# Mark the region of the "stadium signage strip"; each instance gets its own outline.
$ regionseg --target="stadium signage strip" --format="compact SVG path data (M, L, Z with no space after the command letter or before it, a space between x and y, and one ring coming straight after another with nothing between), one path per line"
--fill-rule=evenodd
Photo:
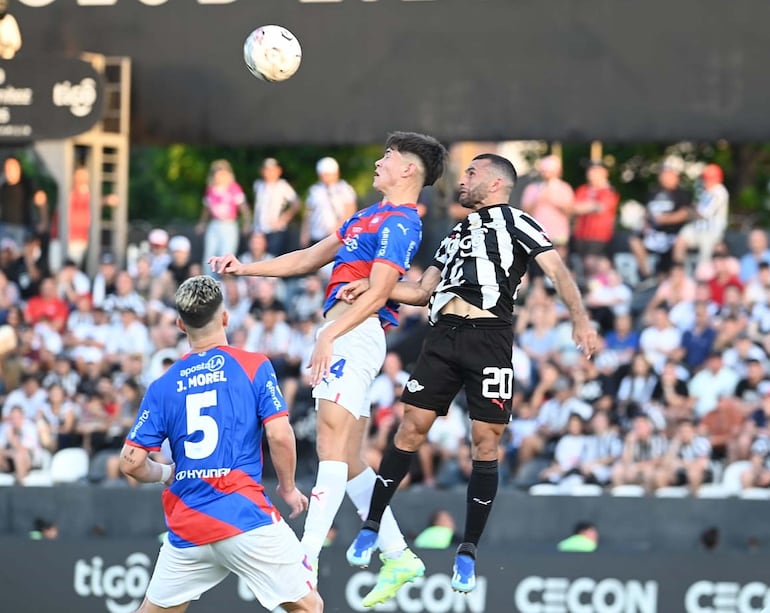
M77 0L77 5L83 7L98 7L113 6L118 4L119 0ZM367 3L376 2L379 0L295 0L301 4L322 4L339 3L344 1L353 2L363 2ZM32 8L43 8L54 3L57 0L18 0L19 3ZM196 0L197 4L204 5L224 5L234 3L239 0ZM149 7L160 6L166 4L170 0L131 0ZM434 2L439 0L400 0L403 2ZM241 0L244 2L252 2L255 0Z
M656 553L571 555L559 554L512 554L504 548L487 547L480 561L478 588L466 597L452 591L447 567L451 562L451 551L420 551L429 571L426 576L402 588L394 599L378 607L378 611L398 613L686 613L763 613L770 604L770 587L765 570L770 562L768 555ZM157 551L157 540L138 541L114 537L97 541L91 539L36 543L20 538L0 539L0 563L4 561L2 611L78 611L82 613L129 613L139 606L149 581ZM365 611L360 600L376 581L375 572L349 568L344 561L344 548L334 546L324 551L325 562L320 568L319 586L328 611ZM244 613L254 610L254 595L233 576L203 597L208 610ZM49 589L39 590L40 577L45 577Z
M0 61L0 142L24 142L39 139L63 138L86 132L102 115L102 88L101 76L86 62L74 59L46 57L44 61L17 58L10 61Z

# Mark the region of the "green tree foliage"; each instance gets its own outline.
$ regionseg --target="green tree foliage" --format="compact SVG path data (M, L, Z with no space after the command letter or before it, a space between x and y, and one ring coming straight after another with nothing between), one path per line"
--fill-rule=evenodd
M141 219L156 224L174 221L195 221L199 216L210 163L216 159L227 159L233 167L237 180L246 193L249 202L253 201L252 184L259 177L262 160L267 157L275 157L282 163L285 177L303 198L311 184L316 181L315 164L323 156L334 156L340 164L342 176L353 185L361 198L370 192L374 163L382 154L381 146L335 147L255 148L175 145L167 147L133 147L131 152L129 217L135 220Z

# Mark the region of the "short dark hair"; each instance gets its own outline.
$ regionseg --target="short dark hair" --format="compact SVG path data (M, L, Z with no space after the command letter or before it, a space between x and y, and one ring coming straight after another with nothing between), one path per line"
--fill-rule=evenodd
M390 134L387 139L385 145L386 149L391 148L399 151L413 154L420 158L423 164L425 172L423 186L432 185L443 175L447 165L448 153L445 147L436 139L427 135L411 132L398 131Z
M591 529L595 529L596 527L594 523L587 521L580 521L575 524L573 530L573 534L580 534L585 531Z
M487 160L500 172L508 178L513 187L515 185L518 179L518 175L513 164L506 157L491 153L483 153L474 157L473 160Z
M197 329L205 327L212 319L223 302L223 297L218 281L207 275L199 275L186 280L180 285L175 294L175 306L183 323L190 328Z

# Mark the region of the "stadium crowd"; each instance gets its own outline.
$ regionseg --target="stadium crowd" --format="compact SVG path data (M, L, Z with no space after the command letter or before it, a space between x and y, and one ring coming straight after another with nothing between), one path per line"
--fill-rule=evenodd
M752 229L741 252L733 253L725 241L729 199L719 166L705 165L694 189L683 188L676 159L664 162L644 208L623 210L603 162L590 163L584 184L575 189L562 180L559 159L551 156L539 161L539 175L522 191L521 206L539 219L575 275L601 338L601 351L587 360L572 343L569 317L540 271L531 269L519 294L512 352L514 415L499 450L506 487L554 486L565 493L589 484L608 489L635 484L649 494L684 485L693 494L723 479L729 469L738 488L770 488L770 250L765 230ZM83 448L90 458L89 482L113 485L128 483L118 470L117 456L148 384L186 351L172 306L175 288L186 278L209 270L193 257L193 236L171 235L158 227L141 243L138 257L121 268L114 253L101 253L99 270L90 278L81 268L82 246L57 268L49 266L47 235L38 215L8 215L9 201L0 189L0 223L7 229L0 243L0 471L22 485L50 466L52 456L62 449ZM282 252L288 226L304 209L301 244L320 240L315 226L334 227L355 208L354 194L331 157L318 162L319 179L303 202L282 176L279 161L269 158L248 197L224 161L214 162L197 233L205 235L203 252L208 254L242 242L242 262L266 260ZM309 475L315 468L313 403L305 367L322 314L326 271L299 279L222 278L229 321L230 344L270 356L290 408L300 448L300 469ZM400 326L388 331L389 355L371 390L372 422L365 455L374 467L397 429L402 409L399 396L428 325L425 309L403 306ZM464 484L472 471L464 399L459 396L446 417L438 418L404 485L447 488ZM39 192L29 189L30 199L21 205L41 208ZM454 202L447 213L456 222L465 212ZM417 265L407 275L420 277Z

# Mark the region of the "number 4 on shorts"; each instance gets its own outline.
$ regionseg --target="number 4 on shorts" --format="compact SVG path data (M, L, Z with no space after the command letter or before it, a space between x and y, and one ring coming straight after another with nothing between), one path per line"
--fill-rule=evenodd
M330 373L334 375L337 378L341 378L343 374L343 370L346 363L346 359L342 358L332 364L330 368Z

